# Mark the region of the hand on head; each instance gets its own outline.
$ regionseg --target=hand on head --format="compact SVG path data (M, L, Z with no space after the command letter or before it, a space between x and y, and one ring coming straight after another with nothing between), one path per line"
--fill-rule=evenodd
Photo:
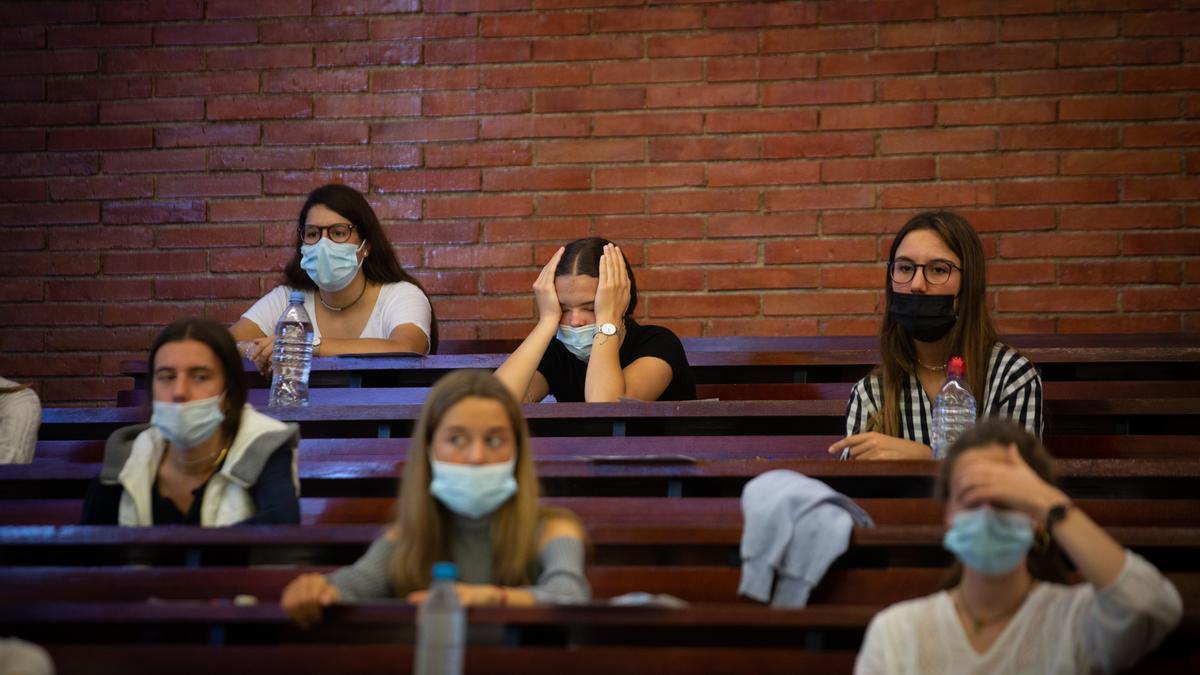
M564 247L560 247L542 269L533 286L534 295L537 307L539 321L552 321L556 326L561 318L562 310L555 286L555 270L564 252Z
M950 495L953 502L963 508L970 509L991 505L1023 512L1031 517L1036 522L1041 522L1050 506L1068 500L1062 492L1042 479L1022 458L1015 443L1005 446L994 445L995 452L968 451L963 453L957 461L950 483Z
M609 243L605 247L599 263L599 278L594 305L597 323L609 322L619 324L630 302L630 281L623 255L617 245Z

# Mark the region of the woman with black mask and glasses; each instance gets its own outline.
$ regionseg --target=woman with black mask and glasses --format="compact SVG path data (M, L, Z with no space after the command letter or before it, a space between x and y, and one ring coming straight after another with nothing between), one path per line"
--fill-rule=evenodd
M886 286L886 310L880 333L880 365L852 388L847 411L847 437L833 444L828 451L857 459L927 459L931 457L933 401L946 380L946 365L951 356L963 356L968 387L976 398L979 418L1001 417L1013 420L1040 438L1042 431L1042 384L1034 365L999 339L986 305L985 260L981 240L963 217L947 212L925 212L912 217L897 234L890 249Z
M299 214L294 255L284 270L285 282L255 303L230 330L246 357L254 361L265 374L270 368L275 324L287 306L291 288L305 291L305 308L314 324L314 356L330 356L349 353L384 352L434 353L437 346L437 326L432 307L420 283L400 265L375 213L361 193L345 185L329 184L311 192Z

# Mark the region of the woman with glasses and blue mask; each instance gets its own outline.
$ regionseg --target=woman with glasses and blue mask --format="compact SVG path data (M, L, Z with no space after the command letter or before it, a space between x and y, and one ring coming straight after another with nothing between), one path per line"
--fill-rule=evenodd
M829 452L856 459L927 459L931 457L933 403L947 378L947 362L952 355L964 358L966 382L976 400L979 419L996 416L1013 420L1040 438L1043 429L1041 380L1033 364L999 339L987 308L985 257L980 239L964 218L950 212L925 212L912 217L893 239L886 271L886 309L880 333L880 366L854 386L848 404L846 437L830 446Z
M397 597L420 604L431 581L431 569L436 561L454 561L459 571L458 593L462 604L470 606L519 606L586 601L591 593L584 572L585 544L583 530L575 516L565 509L539 505L539 488L529 441L529 430L518 403L501 382L488 372L463 370L448 374L433 387L418 419L403 470L396 521L356 563L327 575L307 574L294 579L281 594L283 610L304 627L320 619L323 608L333 603Z
M946 504L944 545L957 559L942 592L895 605L878 614L869 625L855 667L855 674L1112 673L1126 670L1159 644L1181 619L1182 601L1174 585L1142 557L1123 548L1054 485L1051 458L1034 435L1008 420L986 420L964 434L947 452L934 494ZM1085 583L1065 586L1064 553Z
M235 338L246 347L245 356L254 361L264 373L269 371L276 323L287 306L291 289L304 290L306 310L314 325L314 356L330 356L349 353L390 352L434 353L437 345L436 317L421 284L401 267L378 219L363 195L348 186L330 183L311 192L299 213L295 254L284 270L285 282L255 303L230 329Z
M117 429L107 440L101 474L88 488L83 509L83 523L137 526L183 524L213 527L242 524L295 524L299 522L297 456L299 429L261 414L246 402L247 388L236 345L225 327L206 319L182 319L171 324L156 337L149 355L152 410L150 423Z
M494 373L521 402L537 402L552 394L560 402L614 402L624 398L642 400L693 400L696 396L694 380L680 339L666 327L638 324L632 317L638 298L633 272L617 245L596 237L577 240L558 250L540 273L533 287L539 322L514 353Z

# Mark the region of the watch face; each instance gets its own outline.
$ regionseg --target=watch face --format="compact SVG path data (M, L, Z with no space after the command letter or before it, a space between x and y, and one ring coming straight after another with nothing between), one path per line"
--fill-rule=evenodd
M603 323L598 328L601 333L611 336L617 334L617 328L614 324L610 323Z

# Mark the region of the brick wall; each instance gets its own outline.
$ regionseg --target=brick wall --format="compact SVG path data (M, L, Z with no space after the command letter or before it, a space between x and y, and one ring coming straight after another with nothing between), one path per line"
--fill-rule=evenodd
M641 316L687 335L873 333L879 312L882 257L896 228L917 209L947 207L966 213L983 235L991 260L991 301L1004 330L1021 332L1195 331L1200 329L1200 6L1196 0L907 0L765 3L614 0L119 0L0 3L0 374L37 383L51 405L107 401L130 381L116 376L122 359L141 357L158 327L178 316L204 314L228 323L277 281L303 194L320 183L339 180L368 192L402 259L431 289L446 338L519 336L534 317L528 289L542 261L564 240L595 233L617 239L637 266Z

